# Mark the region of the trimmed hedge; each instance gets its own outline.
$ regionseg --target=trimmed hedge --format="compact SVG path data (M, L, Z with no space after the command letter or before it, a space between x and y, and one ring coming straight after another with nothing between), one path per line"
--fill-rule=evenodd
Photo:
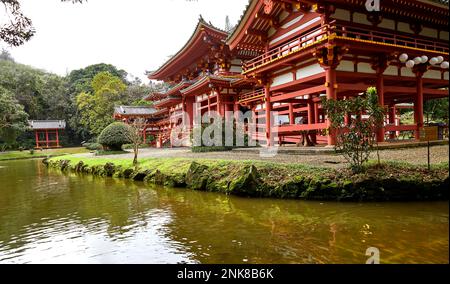
M98 143L102 145L105 148L112 151L122 151L122 145L131 143L131 141L127 138L128 136L129 129L127 125L121 122L115 122L106 127L101 133L98 139Z

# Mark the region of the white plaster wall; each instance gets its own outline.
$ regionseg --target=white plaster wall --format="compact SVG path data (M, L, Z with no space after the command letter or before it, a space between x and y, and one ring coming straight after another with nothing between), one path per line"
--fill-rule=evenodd
M366 14L358 13L354 13L353 18L354 22L367 25L371 25L371 24L367 19L367 18Z
M423 76L423 78L436 79L440 80L441 78L441 72L439 71L434 70L430 70L426 72Z
M394 66L388 66L383 74L386 75L398 76L398 67Z
M374 74L376 73L375 70L374 71L369 63L365 63L361 62L362 63L358 63L358 69L357 69L359 73L365 73Z
M380 22L379 27L392 30L395 30L395 21L390 19L383 19L381 23Z
M297 73L297 79L305 78L310 76L322 73L325 70L318 64L312 64L314 65L310 65L303 68L298 69L296 75Z
M285 73L287 74L280 75L275 77L271 86L273 87L287 83L293 81L293 75L290 73Z
M341 9L336 9L335 14L332 15L333 18L336 19L348 21L350 21L350 11L345 10Z
M351 61L347 61L343 60L345 61L341 61L339 65L336 69L336 70L340 71L344 71L353 72L354 70L354 63Z
M402 32L411 33L413 33L413 31L411 31L410 26L408 23L400 22L398 24L398 30Z
M438 31L436 29L432 29L430 28L424 27L420 34L420 35L434 38L438 38Z
M406 67L402 67L401 70L401 76L410 77L415 77L415 75L412 70L412 69Z

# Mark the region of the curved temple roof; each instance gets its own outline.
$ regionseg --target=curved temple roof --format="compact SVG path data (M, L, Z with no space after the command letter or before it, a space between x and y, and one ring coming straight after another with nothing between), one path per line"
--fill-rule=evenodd
M204 36L207 35L217 41L224 42L228 35L228 33L215 27L208 23L200 16L199 22L192 36L181 50L157 70L149 74L148 78L155 80L164 80L169 77L174 75L178 72L194 64L197 59L209 51L209 44L205 41Z
M238 24L232 33L228 36L227 43L231 50L240 49L246 49L258 51L262 51L263 46L256 36L246 32L253 30L257 30L261 33L266 32L270 26L270 18L279 16L280 8L283 4L287 5L291 4L298 5L302 4L311 6L315 4L324 3L329 3L337 6L350 7L356 11L365 11L365 0L309 0L299 1L287 0L273 1L273 8L269 15L264 15L264 1L258 0L250 0L244 11ZM391 0L386 2L381 1L382 4L381 9L384 16L392 18L405 20L409 22L413 19L417 19L426 23L430 26L438 26L447 29L449 13L448 0Z

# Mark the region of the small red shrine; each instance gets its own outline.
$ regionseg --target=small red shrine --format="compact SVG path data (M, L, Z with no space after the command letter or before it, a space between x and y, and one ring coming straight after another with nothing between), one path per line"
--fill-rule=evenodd
M61 148L59 137L60 139L60 131L63 131L66 127L66 122L63 120L32 120L28 122L33 132L34 130L35 135L36 149L45 148Z

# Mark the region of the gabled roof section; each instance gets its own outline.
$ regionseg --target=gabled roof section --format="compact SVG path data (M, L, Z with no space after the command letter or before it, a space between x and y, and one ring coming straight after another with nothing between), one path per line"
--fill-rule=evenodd
M207 36L211 39L217 42L224 42L228 35L226 31L219 29L208 23L200 16L199 22L196 27L195 31L191 37L181 50L177 52L174 56L156 71L151 73L148 78L152 80L166 80L167 78L176 74L181 70L187 68L193 64L201 57L209 52L210 43L205 40L205 36Z
M153 115L156 111L156 109L151 107L145 106L116 106L114 109L114 113L115 115L128 116L149 116Z
M190 95L200 93L211 89L211 84L215 86L230 87L232 83L239 80L243 78L241 75L232 75L228 76L222 75L205 75L197 81L197 82L186 88L179 91L184 95Z
M66 124L65 120L30 120L29 123L30 127L34 130L57 129L65 129L66 125Z

